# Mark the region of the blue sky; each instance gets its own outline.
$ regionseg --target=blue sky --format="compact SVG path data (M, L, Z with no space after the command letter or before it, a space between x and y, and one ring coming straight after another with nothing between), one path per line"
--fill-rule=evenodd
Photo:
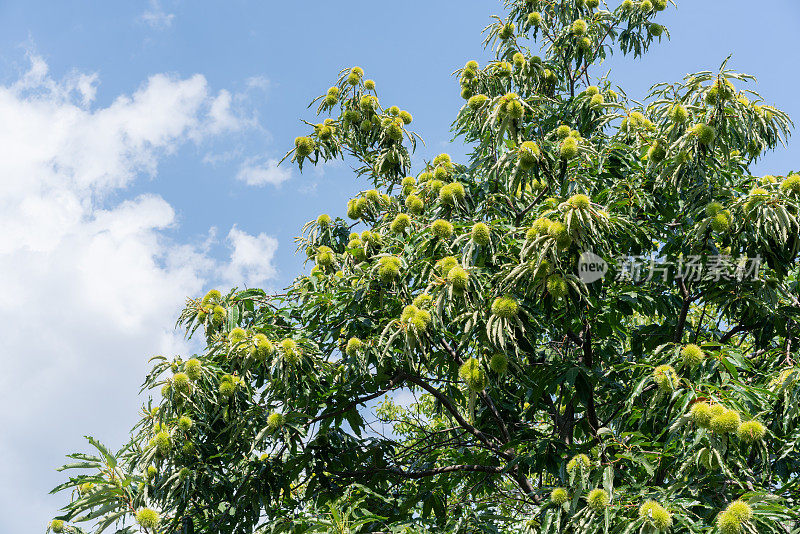
M304 222L323 212L342 216L346 200L366 185L357 181L345 163L300 175L295 168L273 166L305 130L298 118L314 119L305 106L333 83L340 68L359 64L377 84L382 103L396 104L414 115L413 127L425 140L416 161L444 151L463 155L463 147L448 147L450 124L461 104L457 82L449 74L470 59L486 60L480 32L502 5L497 1L305 2L171 0L130 2L5 0L0 5L0 222L6 230L0 240L0 276L8 289L0 308L0 354L4 370L0 382L0 532L34 532L43 528L63 498L45 495L63 476L53 471L66 453L81 447L81 435L90 432L116 447L126 435L141 400L136 398L148 355L184 351L187 345L170 330L184 297L201 293L210 286L255 285L281 289L301 268L292 241ZM602 68L632 96L642 95L656 81L677 80L688 72L715 68L733 52L732 68L758 76L758 89L768 102L800 118L794 36L800 21L800 5L791 0L772 0L757 7L745 0L685 0L658 16L673 35L640 61L616 56ZM791 142L788 148L768 155L757 171L780 175L800 167L800 145Z

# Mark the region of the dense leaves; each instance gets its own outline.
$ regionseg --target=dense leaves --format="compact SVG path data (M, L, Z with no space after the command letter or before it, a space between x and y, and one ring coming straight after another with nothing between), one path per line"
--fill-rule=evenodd
M464 104L452 127L473 149L463 164L443 153L412 173L410 156L417 140L409 113L380 102L375 85L360 68L344 69L335 85L316 100L322 120L285 157L301 166L348 156L369 187L340 210L351 220L323 215L304 226L296 245L314 266L280 295L234 290L189 300L178 324L190 334L205 336L206 350L190 359L156 357L143 388L159 390L124 448L114 455L92 438L95 454L73 454L66 468L80 472L55 490L72 490L72 500L51 525L52 531L99 532L112 526L119 532L568 532L799 532L800 522L800 399L798 270L800 175L752 177L750 166L789 135L790 119L746 86L754 80L727 67L655 86L644 102L632 101L606 78L595 78L591 67L615 51L639 56L669 33L655 21L667 0L624 1L612 10L594 0L506 1L508 15L486 28L486 43L497 59L482 67L472 60L457 72ZM588 251L609 266L604 278L589 281L584 270Z

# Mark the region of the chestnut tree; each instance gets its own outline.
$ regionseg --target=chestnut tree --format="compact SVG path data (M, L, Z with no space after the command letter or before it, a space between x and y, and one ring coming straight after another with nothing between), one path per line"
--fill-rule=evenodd
M201 355L154 359L143 389L154 391L126 445L116 453L89 437L94 452L70 454L69 479L56 489L72 496L49 528L54 532L240 533L367 532L608 533L653 532L800 533L800 399L798 270L800 175L754 177L750 167L789 135L790 119L751 89L753 77L722 67L655 85L642 102L632 100L598 68L614 52L638 57L670 35L657 21L668 0L506 0L505 12L485 29L485 44L494 59L483 65L471 60L457 73L464 102L452 130L471 150L463 162L443 153L415 169L410 158L420 138L411 130L412 114L380 99L374 82L358 67L344 69L333 87L314 101L320 119L284 158L301 168L341 157L351 162L365 190L331 216L323 214L303 227L297 250L307 255L310 268L279 295L255 289L216 291L188 300L178 324L206 343Z

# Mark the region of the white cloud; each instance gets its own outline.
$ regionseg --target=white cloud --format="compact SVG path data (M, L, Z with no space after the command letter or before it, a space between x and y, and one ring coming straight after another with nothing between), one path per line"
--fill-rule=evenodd
M269 79L263 76L255 76L247 79L246 83L249 88L259 89L264 91L270 88L271 84Z
M0 246L0 277L3 287L0 303L0 429L0 479L9 482L0 486L0 532L41 530L66 496L47 497L48 490L65 477L53 470L67 452L84 449L82 434L91 431L114 446L121 444L136 414L138 388L145 371L147 355L185 352L186 344L171 327L186 296L199 294L214 273L223 273L222 281L232 284L261 284L276 276L272 262L278 242L264 233L254 237L234 227L226 238L232 251L228 261L217 261L208 250L216 241L214 229L197 243L179 242L169 236L177 224L175 210L160 195L146 194L125 198L125 189L138 178L156 173L160 160L188 142L201 143L211 136L249 126L233 109L229 92L212 93L203 75L181 79L161 74L151 77L130 95L121 95L106 107L92 108L98 77L73 73L62 81L49 77L46 62L34 57L29 71L13 84L0 86Z
M261 165L254 160L247 160L241 167L237 175L237 179L244 182L248 185L255 186L262 186L268 184L278 186L291 178L292 174L290 167L279 167L277 159L269 159Z
M249 287L257 286L270 279L274 278L277 274L273 264L273 260L278 244L276 239L261 232L258 236L250 235L234 226L230 231L227 237L232 249L229 265L223 270L223 276L232 286L243 283Z
M226 163L241 157L243 153L243 149L240 147L220 153L214 153L210 152L204 155L202 162L209 165L216 166L222 163Z
M225 90L221 90L218 96L213 101L210 107L209 114L211 122L207 133L216 134L228 130L237 129L242 119L233 114L231 108L232 97L230 92Z
M142 20L152 28L157 29L165 29L171 26L174 18L174 14L169 14L164 11L158 0L150 0L150 7L141 16Z

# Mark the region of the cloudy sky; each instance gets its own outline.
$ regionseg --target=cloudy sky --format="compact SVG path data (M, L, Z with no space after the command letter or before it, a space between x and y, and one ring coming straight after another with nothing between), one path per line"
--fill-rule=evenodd
M41 532L65 497L46 495L64 476L54 471L66 452L83 449L82 435L90 433L114 447L122 443L143 399L136 396L150 355L183 353L188 347L172 326L185 298L214 287L245 286L284 288L302 268L291 242L304 222L323 212L343 215L346 199L363 187L350 172L347 162L299 174L294 168L276 165L304 129L298 118L313 120L305 105L332 85L340 68L360 64L377 83L382 102L398 105L414 114L414 127L428 143L418 151L417 162L443 151L464 154L462 146L447 147L449 125L461 104L451 72L470 59L486 60L479 33L501 6L498 1L308 2L246 1L135 0L130 2L5 0L0 3L0 277L3 285L0 318L0 532ZM800 20L800 8L795 0L771 0L755 10L750 0L687 0L659 16L673 36L641 61L615 58L607 64L614 80L633 96L640 96L652 82L677 79L691 70L714 69L732 52L732 67L759 76L759 90L766 100L800 118L794 36ZM767 157L758 167L764 173L782 174L800 167L800 149L796 143Z

